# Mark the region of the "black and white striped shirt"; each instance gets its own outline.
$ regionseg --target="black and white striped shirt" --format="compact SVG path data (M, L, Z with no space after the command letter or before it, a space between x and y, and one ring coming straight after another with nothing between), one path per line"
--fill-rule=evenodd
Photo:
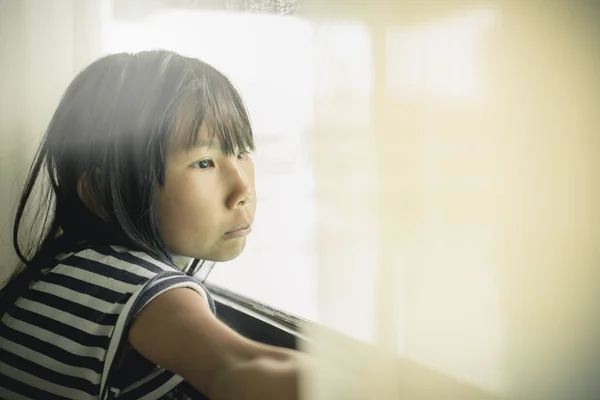
M214 305L208 293L198 281L175 268L160 262L145 254L114 246L94 246L74 253L63 254L56 258L56 263L41 271L41 275L7 308L0 322L0 398L8 400L19 399L74 399L83 400L99 399L106 389L110 394L113 380L109 375L120 343L126 341L127 330L132 318L157 295L174 288L187 287L195 290L205 297L214 313ZM147 375L123 388L111 391L121 399L154 399L171 398L174 389L182 383L181 377L157 366L152 366Z

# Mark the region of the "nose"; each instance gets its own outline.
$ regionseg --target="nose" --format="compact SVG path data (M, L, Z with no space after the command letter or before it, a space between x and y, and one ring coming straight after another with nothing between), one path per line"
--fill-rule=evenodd
M227 208L234 210L251 203L255 200L255 194L253 184L253 177L248 175L250 174L234 164L231 168L229 172L231 184L229 196L227 197L226 204Z

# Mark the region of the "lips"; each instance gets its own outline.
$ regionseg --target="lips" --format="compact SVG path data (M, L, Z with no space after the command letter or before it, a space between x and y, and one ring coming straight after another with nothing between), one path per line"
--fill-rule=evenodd
M225 235L231 234L237 232L248 230L250 228L250 224L247 224L239 226L232 230L225 233Z
M246 225L242 225L237 227L230 231L225 233L224 236L225 238L230 239L236 238L243 237L247 235L251 232L251 225L247 224Z

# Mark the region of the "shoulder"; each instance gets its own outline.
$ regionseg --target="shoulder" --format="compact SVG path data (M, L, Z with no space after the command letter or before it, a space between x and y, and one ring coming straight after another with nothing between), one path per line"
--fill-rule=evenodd
M72 252L57 255L57 265L53 268L54 272L70 276L76 275L80 279L92 282L111 280L113 284L119 287L132 289L143 284L157 276L165 273L182 274L180 270L157 259L145 253L128 249L124 247L103 245L90 245Z
M144 252L136 251L120 246L98 245L91 245L72 253L66 254L59 256L62 261L70 258L81 259L85 260L94 264L102 264L113 268L119 270L135 272L149 276L168 271L179 271L176 267L170 265L155 258Z
M161 261L146 253L132 250L124 247L103 245L92 245L77 249L72 252L57 255L57 264L51 269L50 274L54 280L69 281L76 283L80 286L87 286L86 291L101 292L108 297L120 297L124 295L128 296L142 289L144 293L144 303L165 290L183 286L191 288L198 292L210 302L208 293L198 280L187 275L174 266ZM113 296L108 295L113 292Z

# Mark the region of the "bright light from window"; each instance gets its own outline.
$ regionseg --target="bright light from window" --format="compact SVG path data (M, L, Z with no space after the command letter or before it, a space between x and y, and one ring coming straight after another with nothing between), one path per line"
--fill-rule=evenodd
M413 114L405 113L411 130L404 134L417 143L407 155L411 169L404 172L409 182L406 195L418 204L406 214L415 217L408 238L404 240L400 258L403 264L403 282L398 283L403 299L400 319L405 322L398 346L403 355L468 382L498 392L506 388L503 362L505 341L501 305L496 229L499 222L489 215L488 202L496 193L498 186L495 160L493 154L494 138L483 124L476 124L490 94L485 75L490 69L484 64L486 39L498 17L496 9L470 9L433 22L391 30L388 37L387 66L388 89L396 107L406 106Z
M254 130L257 151L255 156L258 207L253 231L249 238L245 252L235 260L217 265L208 280L239 293L309 319L318 320L317 301L316 249L314 227L313 175L307 129L313 119L313 69L312 26L307 22L290 17L219 12L161 12L143 22L127 21L110 21L105 29L104 52L109 53L124 51L131 52L160 48L172 50L208 62L227 75L240 91L248 107Z
M497 15L492 9L482 9L458 14L454 17L422 26L400 29L390 32L388 47L388 83L393 94L403 99L411 99L417 97L424 97L442 100L474 100L481 94L481 54L484 34L493 24Z

